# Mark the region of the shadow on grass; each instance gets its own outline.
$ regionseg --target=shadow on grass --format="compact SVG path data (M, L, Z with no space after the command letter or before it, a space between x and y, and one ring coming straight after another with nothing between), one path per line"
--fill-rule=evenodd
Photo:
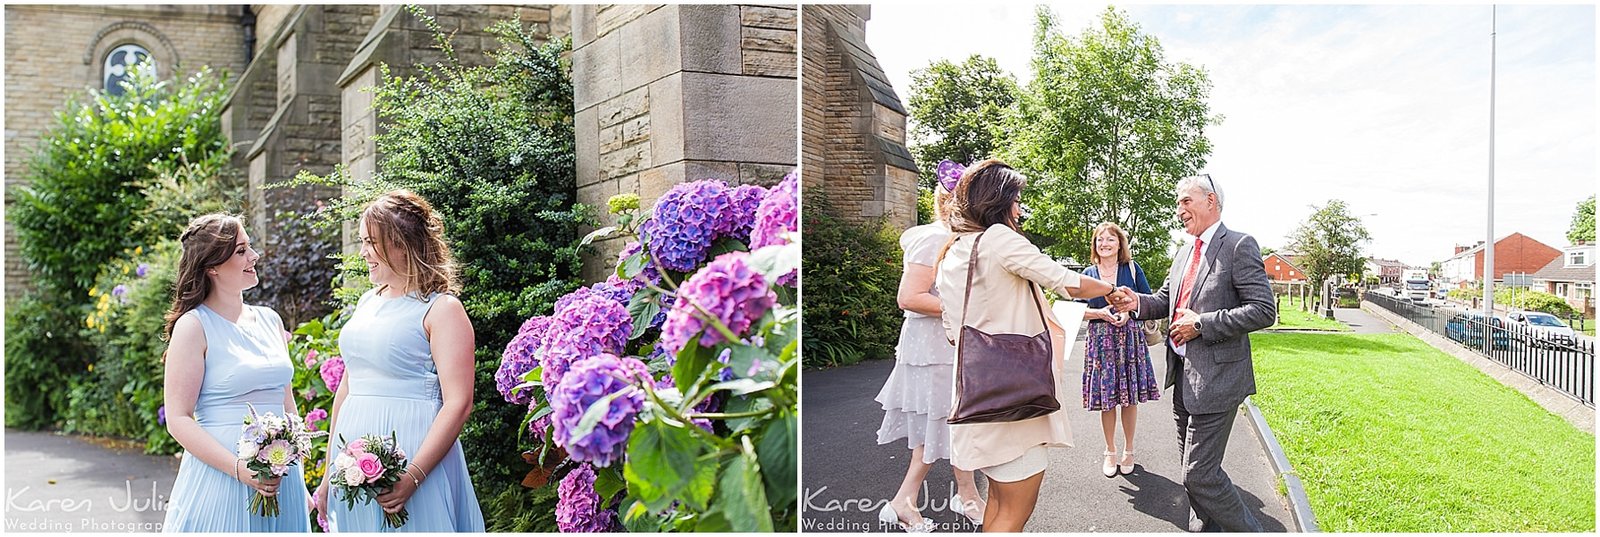
M1119 486L1120 491L1128 496L1128 502L1139 512L1172 524L1177 529L1187 531L1189 523L1189 504L1184 486L1164 476L1147 472L1141 464L1133 473L1124 476L1129 486ZM1246 507L1262 525L1264 530L1270 532L1285 532L1289 530L1279 521L1263 513L1265 505L1262 499L1239 487L1240 496Z

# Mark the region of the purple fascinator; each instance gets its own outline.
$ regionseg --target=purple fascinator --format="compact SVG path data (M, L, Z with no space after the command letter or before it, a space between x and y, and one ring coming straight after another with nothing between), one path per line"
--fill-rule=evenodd
M940 162L937 168L937 176L940 183L947 191L954 192L956 186L958 181L964 172L966 167L949 159L945 159Z

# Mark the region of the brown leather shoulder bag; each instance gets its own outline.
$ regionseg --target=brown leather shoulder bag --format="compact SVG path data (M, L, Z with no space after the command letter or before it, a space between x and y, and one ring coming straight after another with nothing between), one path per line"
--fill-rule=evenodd
M963 299L961 325L956 358L956 401L947 423L954 424L1014 422L1046 415L1061 409L1056 397L1052 342L1039 298L1030 280L1028 290L1046 328L1039 334L1031 337L1017 334L989 334L966 324L974 274L977 270L978 248L983 232L975 237L968 265L967 284Z

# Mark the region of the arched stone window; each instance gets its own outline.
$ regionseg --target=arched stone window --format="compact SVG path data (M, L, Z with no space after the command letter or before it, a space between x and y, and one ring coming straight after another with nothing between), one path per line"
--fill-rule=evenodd
M102 64L102 89L111 95L121 95L124 91L121 82L130 78L132 68L141 63L153 60L148 50L141 45L129 43L121 45L114 48L106 54Z

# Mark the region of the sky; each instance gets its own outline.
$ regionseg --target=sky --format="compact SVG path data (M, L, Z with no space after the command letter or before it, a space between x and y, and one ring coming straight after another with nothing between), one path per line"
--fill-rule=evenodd
M1366 253L1422 267L1452 257L1454 244L1474 244L1487 236L1490 128L1491 9L1490 5L1344 6L1166 5L1118 4L1143 31L1160 39L1167 61L1203 66L1213 84L1208 103L1224 121L1206 129L1214 150L1201 172L1210 173L1227 196L1222 220L1229 228L1250 233L1265 247L1284 249L1289 234L1319 206L1335 198L1345 202L1373 236ZM1558 249L1568 245L1565 235L1577 203L1596 192L1596 13L1593 5L1515 6L1499 6L1495 24L1494 235L1500 238L1517 231ZM866 41L903 100L909 96L910 72L940 59L959 61L974 53L992 57L1025 86L1031 77L1033 2L998 2L987 5L873 4ZM1060 30L1072 36L1095 24L1107 4L1050 2Z

